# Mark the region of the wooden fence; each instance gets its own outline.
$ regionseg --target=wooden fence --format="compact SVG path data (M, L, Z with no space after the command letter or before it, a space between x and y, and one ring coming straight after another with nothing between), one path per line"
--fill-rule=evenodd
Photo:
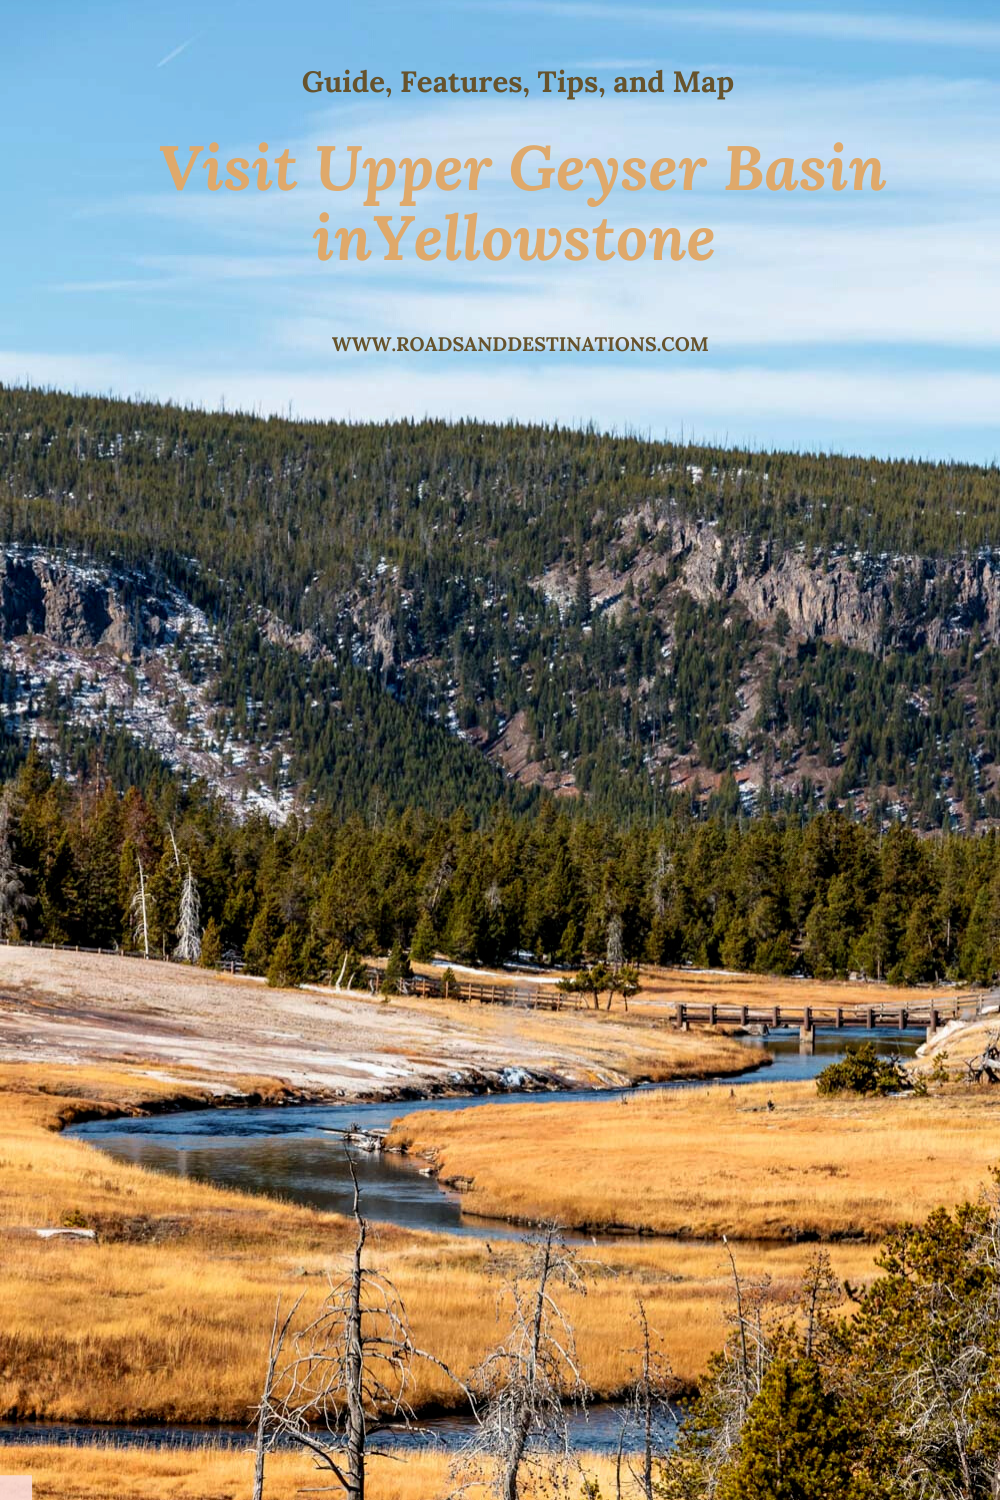
M542 986L511 983L482 982L463 978L446 979L442 976L415 974L399 982L400 995L437 997L469 1003L495 1004L534 1009L558 1010L579 1004L579 995L563 992L555 985ZM369 989L374 993L381 993L384 979L384 970L371 966L365 970Z

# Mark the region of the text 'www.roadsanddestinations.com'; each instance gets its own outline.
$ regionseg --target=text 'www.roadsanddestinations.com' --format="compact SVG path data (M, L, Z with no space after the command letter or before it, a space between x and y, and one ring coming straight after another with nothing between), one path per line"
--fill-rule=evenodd
M453 335L406 336L398 335L371 335L331 336L335 352L381 353L400 352L425 353L588 353L599 352L640 353L677 352L704 353L708 351L708 336L615 336L527 335L523 336Z

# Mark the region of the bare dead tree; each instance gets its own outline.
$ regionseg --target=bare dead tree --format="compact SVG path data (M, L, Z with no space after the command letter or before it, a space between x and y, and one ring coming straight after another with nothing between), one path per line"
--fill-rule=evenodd
M799 1306L803 1322L802 1340L806 1358L814 1358L824 1329L824 1315L844 1301L844 1293L840 1282L833 1271L828 1252L821 1250L811 1259L801 1286Z
M142 942L145 958L149 959L149 937L146 889L144 871L141 858L137 854L138 878L138 885L130 904L134 936Z
M608 969L613 973L621 969L624 963L623 936L623 925L621 917L616 913L609 918L607 926L606 961Z
M557 1285L571 1293L585 1293L588 1268L565 1242L557 1229L552 1225L521 1244L516 1255L507 1261L493 1257L502 1283L498 1301L498 1316L506 1310L509 1326L499 1345L484 1359L472 1380L480 1400L481 1412L476 1435L458 1459L457 1472L475 1478L497 1500L519 1500L526 1482L553 1483L570 1467L566 1402L584 1405L588 1394L578 1363L572 1322L554 1298Z
M423 1358L455 1378L442 1362L413 1345L404 1303L390 1280L364 1263L368 1224L361 1212L359 1187L353 1164L347 1157L354 1186L353 1212L357 1234L346 1274L332 1281L317 1314L302 1329L291 1331L298 1302L282 1323L276 1314L263 1393L257 1416L256 1471L260 1479L253 1500L262 1500L266 1454L279 1444L303 1447L332 1482L322 1488L338 1490L349 1500L364 1500L366 1463L370 1456L397 1457L371 1441L392 1425L417 1425L408 1397L414 1383L413 1364ZM460 1389L470 1395L461 1381L455 1380Z
M197 963L201 954L200 897L190 864L188 863L181 890L179 917L176 933L178 940L173 956L186 962Z
M671 862L666 846L661 843L658 848L654 873L651 885L651 896L653 909L655 917L659 919L664 916L666 909L666 902L664 894L664 883L667 875L671 868Z
M639 1342L632 1354L638 1365L623 1412L616 1464L616 1500L622 1500L623 1467L627 1469L645 1500L655 1500L654 1467L670 1446L677 1428L677 1417L669 1399L676 1393L677 1383L661 1340L650 1328L645 1304L641 1296L637 1296L634 1317L639 1333ZM626 1441L632 1432L639 1433L641 1445L636 1456L626 1454Z
M721 1473L738 1449L750 1406L760 1392L775 1351L775 1330L771 1316L772 1299L770 1277L747 1281L740 1273L726 1237L723 1239L732 1275L732 1306L726 1317L731 1327L712 1378L712 1421L697 1460L697 1494L714 1495ZM666 1493L691 1494L689 1458L682 1450L664 1455L663 1474L674 1481Z
M264 1492L266 1457L273 1444L271 1425L272 1405L275 1399L275 1387L278 1362L289 1328L302 1300L298 1298L282 1321L281 1304L280 1297L276 1307L270 1342L268 1361L261 1402L257 1410L253 1500L263 1500Z

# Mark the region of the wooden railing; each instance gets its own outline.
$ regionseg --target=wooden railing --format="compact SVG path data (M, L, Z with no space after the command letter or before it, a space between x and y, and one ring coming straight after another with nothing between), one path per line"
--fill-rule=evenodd
M790 1028L807 1031L851 1028L904 1030L911 1029L936 1030L952 1019L972 1020L1000 1010L1000 1000L994 995L980 994L975 996L928 1000L915 999L910 1005L882 1002L842 1006L818 1005L742 1005L707 1002L677 1002L673 1008L675 1025L685 1029L693 1025L720 1026L765 1026L772 1030Z
M399 981L399 994L410 996L425 996L449 999L469 1003L506 1005L525 1008L558 1010L578 1003L579 996L566 994L555 985L542 986L511 983L484 982L463 978L446 979L437 975L415 974ZM384 970L372 966L366 969L367 985L373 993L381 993L384 982Z
M0 947L15 947L43 951L85 954L145 960L190 966L187 961L175 957L170 953L151 952L148 956L141 950L118 946L106 948L74 944L61 944L24 940L0 939ZM220 972L237 974L244 972L245 966L240 959L225 959L210 967Z

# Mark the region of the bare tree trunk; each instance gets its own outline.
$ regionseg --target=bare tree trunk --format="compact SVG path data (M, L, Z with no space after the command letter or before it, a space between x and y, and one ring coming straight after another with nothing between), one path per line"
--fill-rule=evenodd
M358 1184L355 1176L353 1211L358 1227L353 1260L345 1331L346 1341L346 1392L347 1406L346 1443L348 1456L346 1493L350 1500L364 1500L366 1427L364 1411L364 1349L362 1335L362 1292L363 1282L362 1255L366 1237L366 1222L360 1213Z
M273 1336L263 1397L258 1413L255 1448L254 1483L252 1500L263 1500L268 1433L268 1400L274 1376L277 1353Z
M143 865L141 859L137 857L139 880L139 888L144 955L148 961L149 955L149 944L147 910Z
M132 937L139 935L141 939L145 958L149 959L149 939L147 905L144 871L141 857L137 855L139 885L131 900L131 910L133 921Z
M510 1446L506 1458L501 1491L504 1500L518 1500L518 1480L531 1429L537 1366L542 1333L547 1285L551 1266L554 1231L549 1230L545 1238L535 1297L535 1305L526 1371L525 1394L515 1420Z
M643 1338L643 1367L642 1390L643 1432L644 1447L643 1452L642 1490L645 1500L654 1500L653 1483L653 1406L652 1375L650 1361L650 1345L648 1325L644 1305L640 1302Z
M280 1297L276 1306L270 1345L267 1369L261 1402L258 1411L255 1448L254 1483L252 1500L264 1500L265 1462L271 1434L272 1400L277 1365L291 1321L302 1299L297 1299L279 1329L279 1321L281 1306Z
M265 1409L262 1407L258 1417L255 1451L254 1484L252 1500L263 1500L264 1491L266 1448L266 1428L267 1422Z
M636 1297L636 1317L640 1332L640 1344L637 1352L641 1359L640 1371L632 1387L630 1404L633 1417L642 1434L641 1467L639 1471L629 1463L629 1469L645 1500L654 1500L653 1469L658 1410L663 1400L662 1375L656 1368L646 1308L641 1296ZM618 1454L617 1500L621 1500L621 1467L623 1447L629 1424L627 1416L622 1423Z

